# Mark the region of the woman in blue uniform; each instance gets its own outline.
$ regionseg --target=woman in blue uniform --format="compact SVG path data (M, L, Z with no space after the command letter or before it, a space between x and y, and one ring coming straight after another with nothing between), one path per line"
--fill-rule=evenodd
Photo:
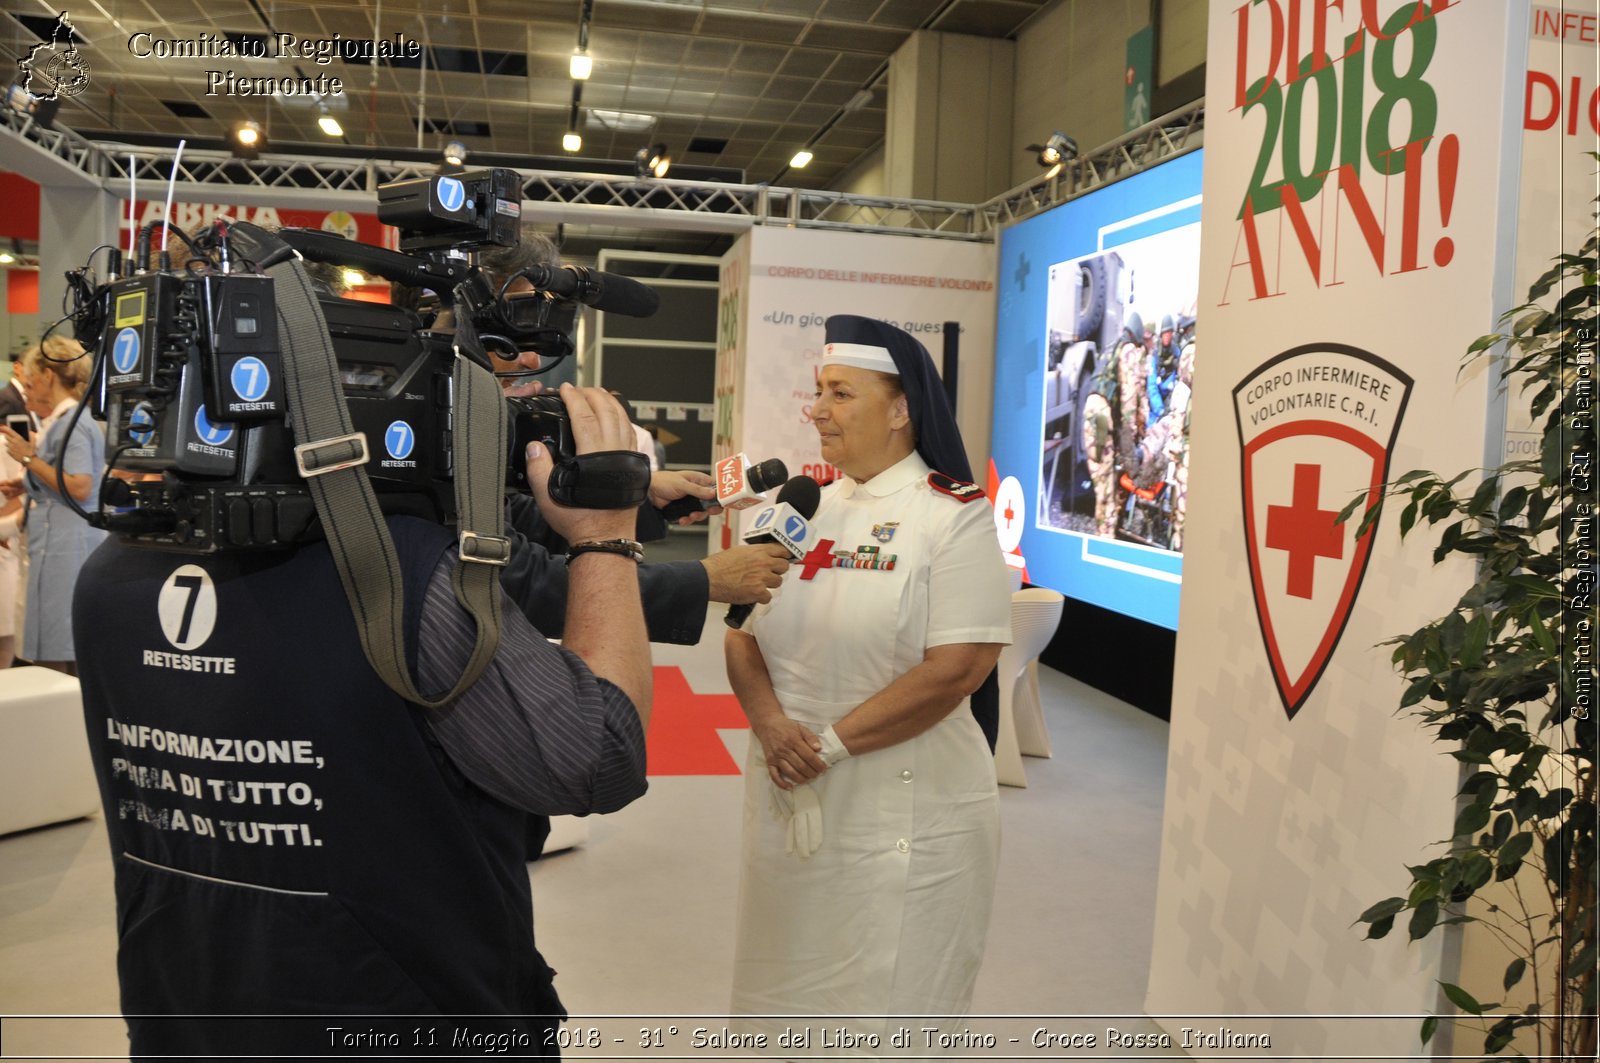
M807 540L828 555L792 567L775 599L725 640L729 676L751 724L732 1012L739 1016L852 1017L832 1047L869 1056L888 1049L897 1016L959 1016L968 1009L988 927L999 848L998 802L991 750L968 704L1010 639L1008 578L984 493L972 483L952 414L926 350L905 332L871 319L837 315L826 322L827 342L813 414L824 459L846 474L825 488ZM767 1031L769 1049L792 1019L743 1020L746 1031Z
M18 655L34 663L76 675L76 657L71 620L71 605L78 574L90 553L105 539L105 532L90 527L64 500L67 492L86 510L94 507L105 463L102 431L98 423L85 414L72 425L72 415L87 386L91 362L77 341L53 336L23 353L30 411L46 426L41 439L24 439L9 427L0 427L8 454L23 466L24 476L0 487L11 498L25 492L29 499L27 522L29 563L23 636Z

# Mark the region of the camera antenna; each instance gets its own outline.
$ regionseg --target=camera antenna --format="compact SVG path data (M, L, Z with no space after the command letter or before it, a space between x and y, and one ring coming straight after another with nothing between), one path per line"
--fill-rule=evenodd
M129 225L129 239L128 260L131 265L135 260L135 244L138 228L135 218L136 200L136 156L130 152L129 157L129 207L128 211Z
M171 172L169 178L169 185L163 217L163 242L161 248L162 253L166 255L168 248L168 239L171 227L171 213L176 177L184 148L186 144L186 139L180 139L174 157Z

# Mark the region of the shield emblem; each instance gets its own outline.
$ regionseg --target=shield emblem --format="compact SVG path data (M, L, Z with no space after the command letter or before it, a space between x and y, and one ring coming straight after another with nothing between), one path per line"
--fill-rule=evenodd
M1241 445L1242 493L1247 553L1258 620L1275 682L1286 713L1292 719L1311 694L1337 647L1366 573L1376 522L1359 538L1355 533L1365 512L1381 499L1392 448L1413 382L1407 375L1373 354L1345 345L1323 343L1294 348L1259 366L1233 390ZM1359 496L1365 499L1347 522L1337 523L1338 513Z

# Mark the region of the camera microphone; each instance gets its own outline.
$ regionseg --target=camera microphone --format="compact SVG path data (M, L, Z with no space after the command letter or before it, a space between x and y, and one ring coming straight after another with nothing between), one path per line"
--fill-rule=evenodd
M781 543L795 559L806 555L810 533L809 518L814 515L820 501L820 486L812 477L801 475L788 480L780 491L774 505L760 512L742 539L746 545ZM729 627L739 630L755 608L752 604L730 605L725 621Z
M629 277L574 266L558 267L543 266L526 269L521 272L537 288L564 298L573 299L601 311L636 317L650 317L659 309L660 296L654 289Z
M776 457L751 466L743 452L717 462L713 471L717 495L714 500L688 496L673 500L658 510L664 519L672 521L715 507L721 507L726 510L746 508L764 501L766 492L783 484L788 477L786 466Z

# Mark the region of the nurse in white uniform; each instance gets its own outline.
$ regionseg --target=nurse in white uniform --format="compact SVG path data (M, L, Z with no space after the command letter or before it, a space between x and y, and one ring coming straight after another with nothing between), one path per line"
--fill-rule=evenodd
M812 555L792 566L776 598L725 639L729 676L750 723L732 1009L740 1032L767 1034L766 1051L774 1055L905 1055L889 1045L898 1027L949 1026L968 1010L988 928L999 847L998 799L990 744L968 704L1010 640L1010 589L989 506L971 478L952 414L927 352L908 334L870 318L830 317L814 415L823 457L847 475L825 488L809 534ZM778 1041L786 1026L811 1031L810 1045L785 1047ZM921 1015L945 1020L900 1022Z

